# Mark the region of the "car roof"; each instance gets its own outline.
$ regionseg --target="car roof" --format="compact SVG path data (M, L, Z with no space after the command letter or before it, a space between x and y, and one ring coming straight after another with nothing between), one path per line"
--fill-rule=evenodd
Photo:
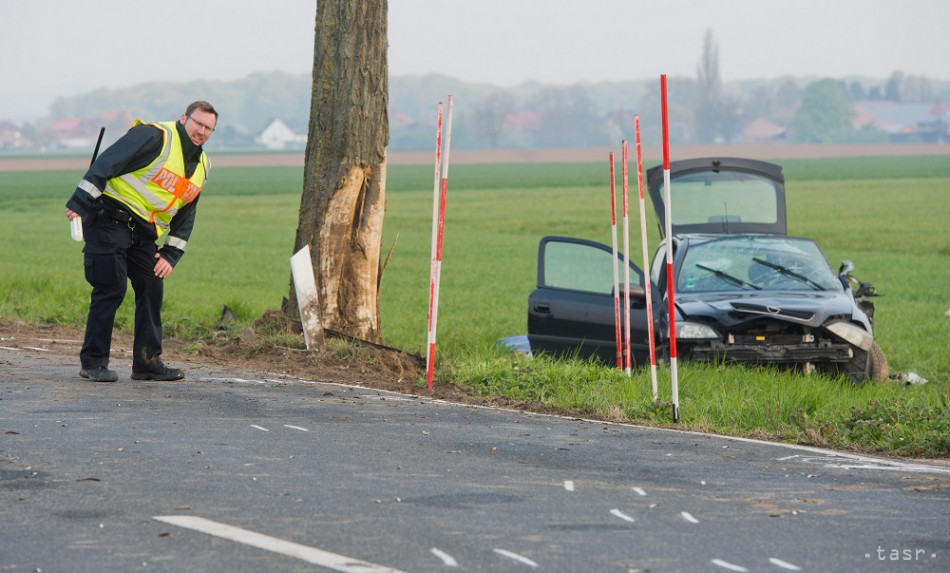
M785 235L787 231L784 179L783 168L776 164L754 159L727 157L705 157L670 162L670 196L675 207L671 226L673 235L698 233L723 234L760 233ZM659 224L661 237L665 235L667 210L665 205L664 170L661 164L646 171L646 182Z

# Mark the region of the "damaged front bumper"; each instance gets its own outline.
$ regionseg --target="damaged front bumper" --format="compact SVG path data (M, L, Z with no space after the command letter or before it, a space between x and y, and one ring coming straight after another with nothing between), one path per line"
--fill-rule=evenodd
M784 344L728 344L718 341L704 344L683 344L684 355L692 360L713 362L730 361L753 363L818 363L823 362L842 363L850 361L854 356L851 344L831 343L816 344L812 343Z

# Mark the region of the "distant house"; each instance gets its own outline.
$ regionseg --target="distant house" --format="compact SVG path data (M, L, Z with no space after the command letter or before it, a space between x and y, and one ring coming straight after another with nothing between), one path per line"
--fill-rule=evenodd
M856 101L855 106L857 114L853 124L858 128L869 126L885 132L894 143L910 141L935 142L950 141L948 137L948 125L950 125L950 106L946 103L914 103L908 104L884 100Z
M81 118L62 118L49 125L46 129L47 133L56 144L57 147L71 149L91 148L94 144L96 139L96 135L92 122Z
M102 127L106 127L106 136L103 142L104 147L113 142L128 130L132 123L132 119L129 113L123 110L108 110L94 118L66 118L58 119L47 127L44 133L46 138L52 140L58 148L69 150L91 150L94 146Z
M0 121L0 150L5 151L12 151L29 148L31 143L19 128L12 123L5 121Z
M296 132L280 119L275 119L256 137L256 142L271 150L298 149L305 147L307 140L306 130L302 135Z
M745 126L742 131L742 141L746 143L776 143L785 142L788 130L787 128L779 125L765 118L757 118Z

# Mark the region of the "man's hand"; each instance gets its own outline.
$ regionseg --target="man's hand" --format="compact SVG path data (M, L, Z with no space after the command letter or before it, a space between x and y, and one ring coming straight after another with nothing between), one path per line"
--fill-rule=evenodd
M173 270L173 266L158 253L156 253L155 257L157 260L154 270L155 275L160 278L164 278L168 276Z
M64 209L67 217L70 221L79 216L79 214L71 210L68 207Z

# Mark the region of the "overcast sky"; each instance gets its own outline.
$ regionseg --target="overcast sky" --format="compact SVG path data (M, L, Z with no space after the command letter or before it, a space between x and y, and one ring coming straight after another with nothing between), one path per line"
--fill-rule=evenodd
M440 73L467 81L509 86L530 80L563 85L579 82L641 80L665 74L695 76L705 31L711 30L719 49L720 74L724 80L777 77L781 75L838 77L854 74L885 78L895 71L950 81L950 0L389 0L389 67L391 75ZM295 73L311 73L316 0L166 0L154 2L135 0L0 0L4 30L0 37L0 119L20 120L45 115L52 100L101 88L125 87L148 81L234 80L255 72L279 70Z

